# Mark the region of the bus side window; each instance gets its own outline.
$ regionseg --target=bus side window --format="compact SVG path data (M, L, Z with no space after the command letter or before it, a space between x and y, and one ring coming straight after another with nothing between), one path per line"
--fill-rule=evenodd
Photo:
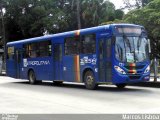
M7 59L9 60L13 60L14 58L14 47L8 47L7 52Z
M36 50L37 52L37 43L31 43L29 46L29 57L33 58L37 57Z
M80 52L80 38L78 37L69 37L71 38L66 38L65 43L65 55L70 55L79 54Z
M23 45L23 58L28 58L29 57L29 53L28 50L28 48L29 50L28 45Z
M29 43L31 44L24 45L24 56L25 58L29 58L44 57L51 56L51 51L52 53L51 48L51 41L40 41L42 42Z
M48 53L50 57L52 53L52 48L51 41L49 41L48 48Z
M50 51L49 44L50 44L49 41L42 41L44 42L40 42L39 45L39 49L37 51L38 55L36 56L40 57L43 57L50 56L50 52L49 49Z
M95 53L96 51L96 36L93 34L89 34L91 35L86 35L82 36L82 53L85 54Z

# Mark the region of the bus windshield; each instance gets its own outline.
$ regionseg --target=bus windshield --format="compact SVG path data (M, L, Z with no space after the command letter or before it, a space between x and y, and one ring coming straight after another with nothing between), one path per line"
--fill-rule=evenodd
M116 37L115 46L115 53L117 60L121 61L122 62L127 62L131 63L138 62L142 62L148 59L149 59L149 49L148 40L144 37L139 36L135 37L130 37L124 36L122 37Z

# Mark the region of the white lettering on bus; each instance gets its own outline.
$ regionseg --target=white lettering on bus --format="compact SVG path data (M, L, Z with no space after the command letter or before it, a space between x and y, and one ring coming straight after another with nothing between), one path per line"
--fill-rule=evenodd
M50 61L49 60L45 61L27 61L27 59L25 59L23 60L24 64L23 62L25 68L26 67L29 65L35 66L48 65L50 64Z
M47 61L28 61L28 65L35 65L39 66L40 65L46 65L50 64L49 60Z
M80 64L82 65L89 64L96 65L97 59L95 58L88 58L88 56L86 56L81 59L80 60Z

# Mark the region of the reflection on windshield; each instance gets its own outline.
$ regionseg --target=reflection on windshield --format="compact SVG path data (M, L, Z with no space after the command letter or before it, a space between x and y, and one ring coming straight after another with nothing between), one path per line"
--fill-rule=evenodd
M116 58L122 62L132 62L130 63L137 62L141 62L149 58L149 54L148 41L146 38L142 37L128 37L124 36L126 37L116 37L115 48Z

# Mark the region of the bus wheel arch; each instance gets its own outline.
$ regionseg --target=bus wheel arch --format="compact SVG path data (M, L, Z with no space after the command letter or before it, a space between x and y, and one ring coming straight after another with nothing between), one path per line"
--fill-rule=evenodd
M96 89L98 85L95 80L95 76L93 70L90 68L88 68L84 70L83 73L83 81L85 84L86 88L92 90Z
M36 84L36 77L35 73L33 69L29 69L28 72L28 79L30 84Z

